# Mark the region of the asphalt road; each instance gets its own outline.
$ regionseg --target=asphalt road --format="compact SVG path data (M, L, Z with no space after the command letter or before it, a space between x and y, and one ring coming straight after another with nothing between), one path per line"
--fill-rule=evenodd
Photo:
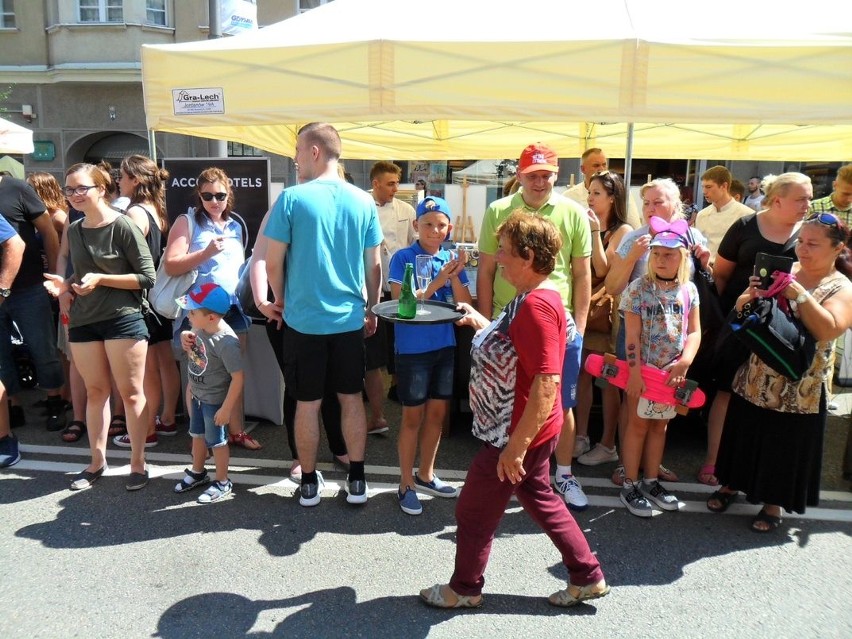
M693 482L704 435L691 423L671 429L665 462L683 478L671 486L687 504L685 510L642 520L627 514L608 478L612 465L579 470L593 506L576 515L614 590L608 597L567 611L550 607L544 597L563 586L566 574L552 545L515 503L507 512L494 545L486 579L484 607L476 611L439 611L422 606L415 595L420 589L450 578L454 551L454 501L425 498L423 516L409 517L396 504L395 436L370 437L367 462L371 499L365 507L351 507L338 490L344 477L321 455L328 483L321 504L312 510L299 507L286 471L289 459L281 427L260 423L254 432L265 448L258 453L234 450L234 497L212 506L196 505L193 493L177 496L171 490L189 459L187 435L166 439L148 455L154 479L146 489L132 494L123 490L128 452L110 447L110 471L92 489L78 493L67 491L68 475L86 465L87 447L64 445L44 430L33 407L29 426L16 431L24 445L24 461L0 473L0 637L331 637L558 637L851 637L852 629L852 492L839 476L825 477L822 504L802 517L788 517L777 535L756 535L746 527L756 507L740 502L724 515L710 515L702 505L710 489ZM477 444L460 424L442 444L437 466L443 479L459 484ZM836 441L845 440L846 418L833 418L827 445L827 474L836 466Z

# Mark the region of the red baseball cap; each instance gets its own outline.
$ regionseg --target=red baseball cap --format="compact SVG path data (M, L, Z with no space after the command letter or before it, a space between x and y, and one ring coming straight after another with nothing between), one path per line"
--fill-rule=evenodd
M536 143L528 146L524 149L520 157L519 164L518 173L524 174L529 172L542 170L558 173L558 157L555 151L547 145L542 143Z

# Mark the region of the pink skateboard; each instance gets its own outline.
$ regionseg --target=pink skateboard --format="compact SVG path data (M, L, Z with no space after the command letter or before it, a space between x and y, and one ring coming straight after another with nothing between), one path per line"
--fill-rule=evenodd
M641 371L645 386L645 393L641 396L656 403L674 406L679 414L685 415L690 408L702 407L706 399L704 392L698 388L696 382L688 379L681 385L677 387L668 386L666 382L668 378L668 372L643 364ZM598 378L600 382L607 382L621 389L625 389L628 381L628 365L625 361L617 359L613 354L608 353L604 355L589 354L584 365L586 371Z

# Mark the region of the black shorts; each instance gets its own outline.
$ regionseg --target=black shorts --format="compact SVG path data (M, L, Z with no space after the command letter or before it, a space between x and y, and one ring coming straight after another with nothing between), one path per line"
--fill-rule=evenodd
M376 331L372 336L368 337L364 339L366 362L366 370L369 371L381 368L387 366L388 362L387 351L387 323L379 318Z
M145 315L145 321L149 334L149 345L153 345L162 342L172 340L173 332L173 324L171 320L160 315L150 308Z
M325 335L314 335L301 333L287 326L284 333L283 356L285 372L284 376L286 385L297 401L314 401L322 399L326 388L326 376L329 376L329 388L334 392L344 394L354 394L362 392L365 370L365 353L363 329L349 332Z
M69 343L94 342L122 339L148 340L148 332L142 312L135 312L130 314L110 319L69 328Z

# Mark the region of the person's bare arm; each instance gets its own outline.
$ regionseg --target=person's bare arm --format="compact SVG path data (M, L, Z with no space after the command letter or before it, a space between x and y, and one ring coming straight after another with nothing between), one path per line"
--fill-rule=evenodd
M574 320L578 331L582 336L585 332L591 296L591 278L590 257L577 257L572 259L572 267L573 281L572 294L573 300Z
M52 273L56 272L57 257L59 252L59 238L50 215L46 212L32 221L34 226L41 236L45 253L47 257L48 265L48 271Z
M2 245L2 263L0 263L0 288L10 289L21 266L22 259L26 246L25 242L16 234L5 241Z
M736 267L736 263L720 256L717 253L713 268L713 275L717 292L721 295L724 291Z
M365 312L365 332L368 337L376 332L378 318L371 309L378 303L381 294L382 280L380 246L378 246L368 247L364 252L364 258L365 278L367 297L367 304Z
M478 267L476 289L477 295L477 309L485 317L492 317L493 312L494 280L496 273L496 256L480 252L479 265Z

